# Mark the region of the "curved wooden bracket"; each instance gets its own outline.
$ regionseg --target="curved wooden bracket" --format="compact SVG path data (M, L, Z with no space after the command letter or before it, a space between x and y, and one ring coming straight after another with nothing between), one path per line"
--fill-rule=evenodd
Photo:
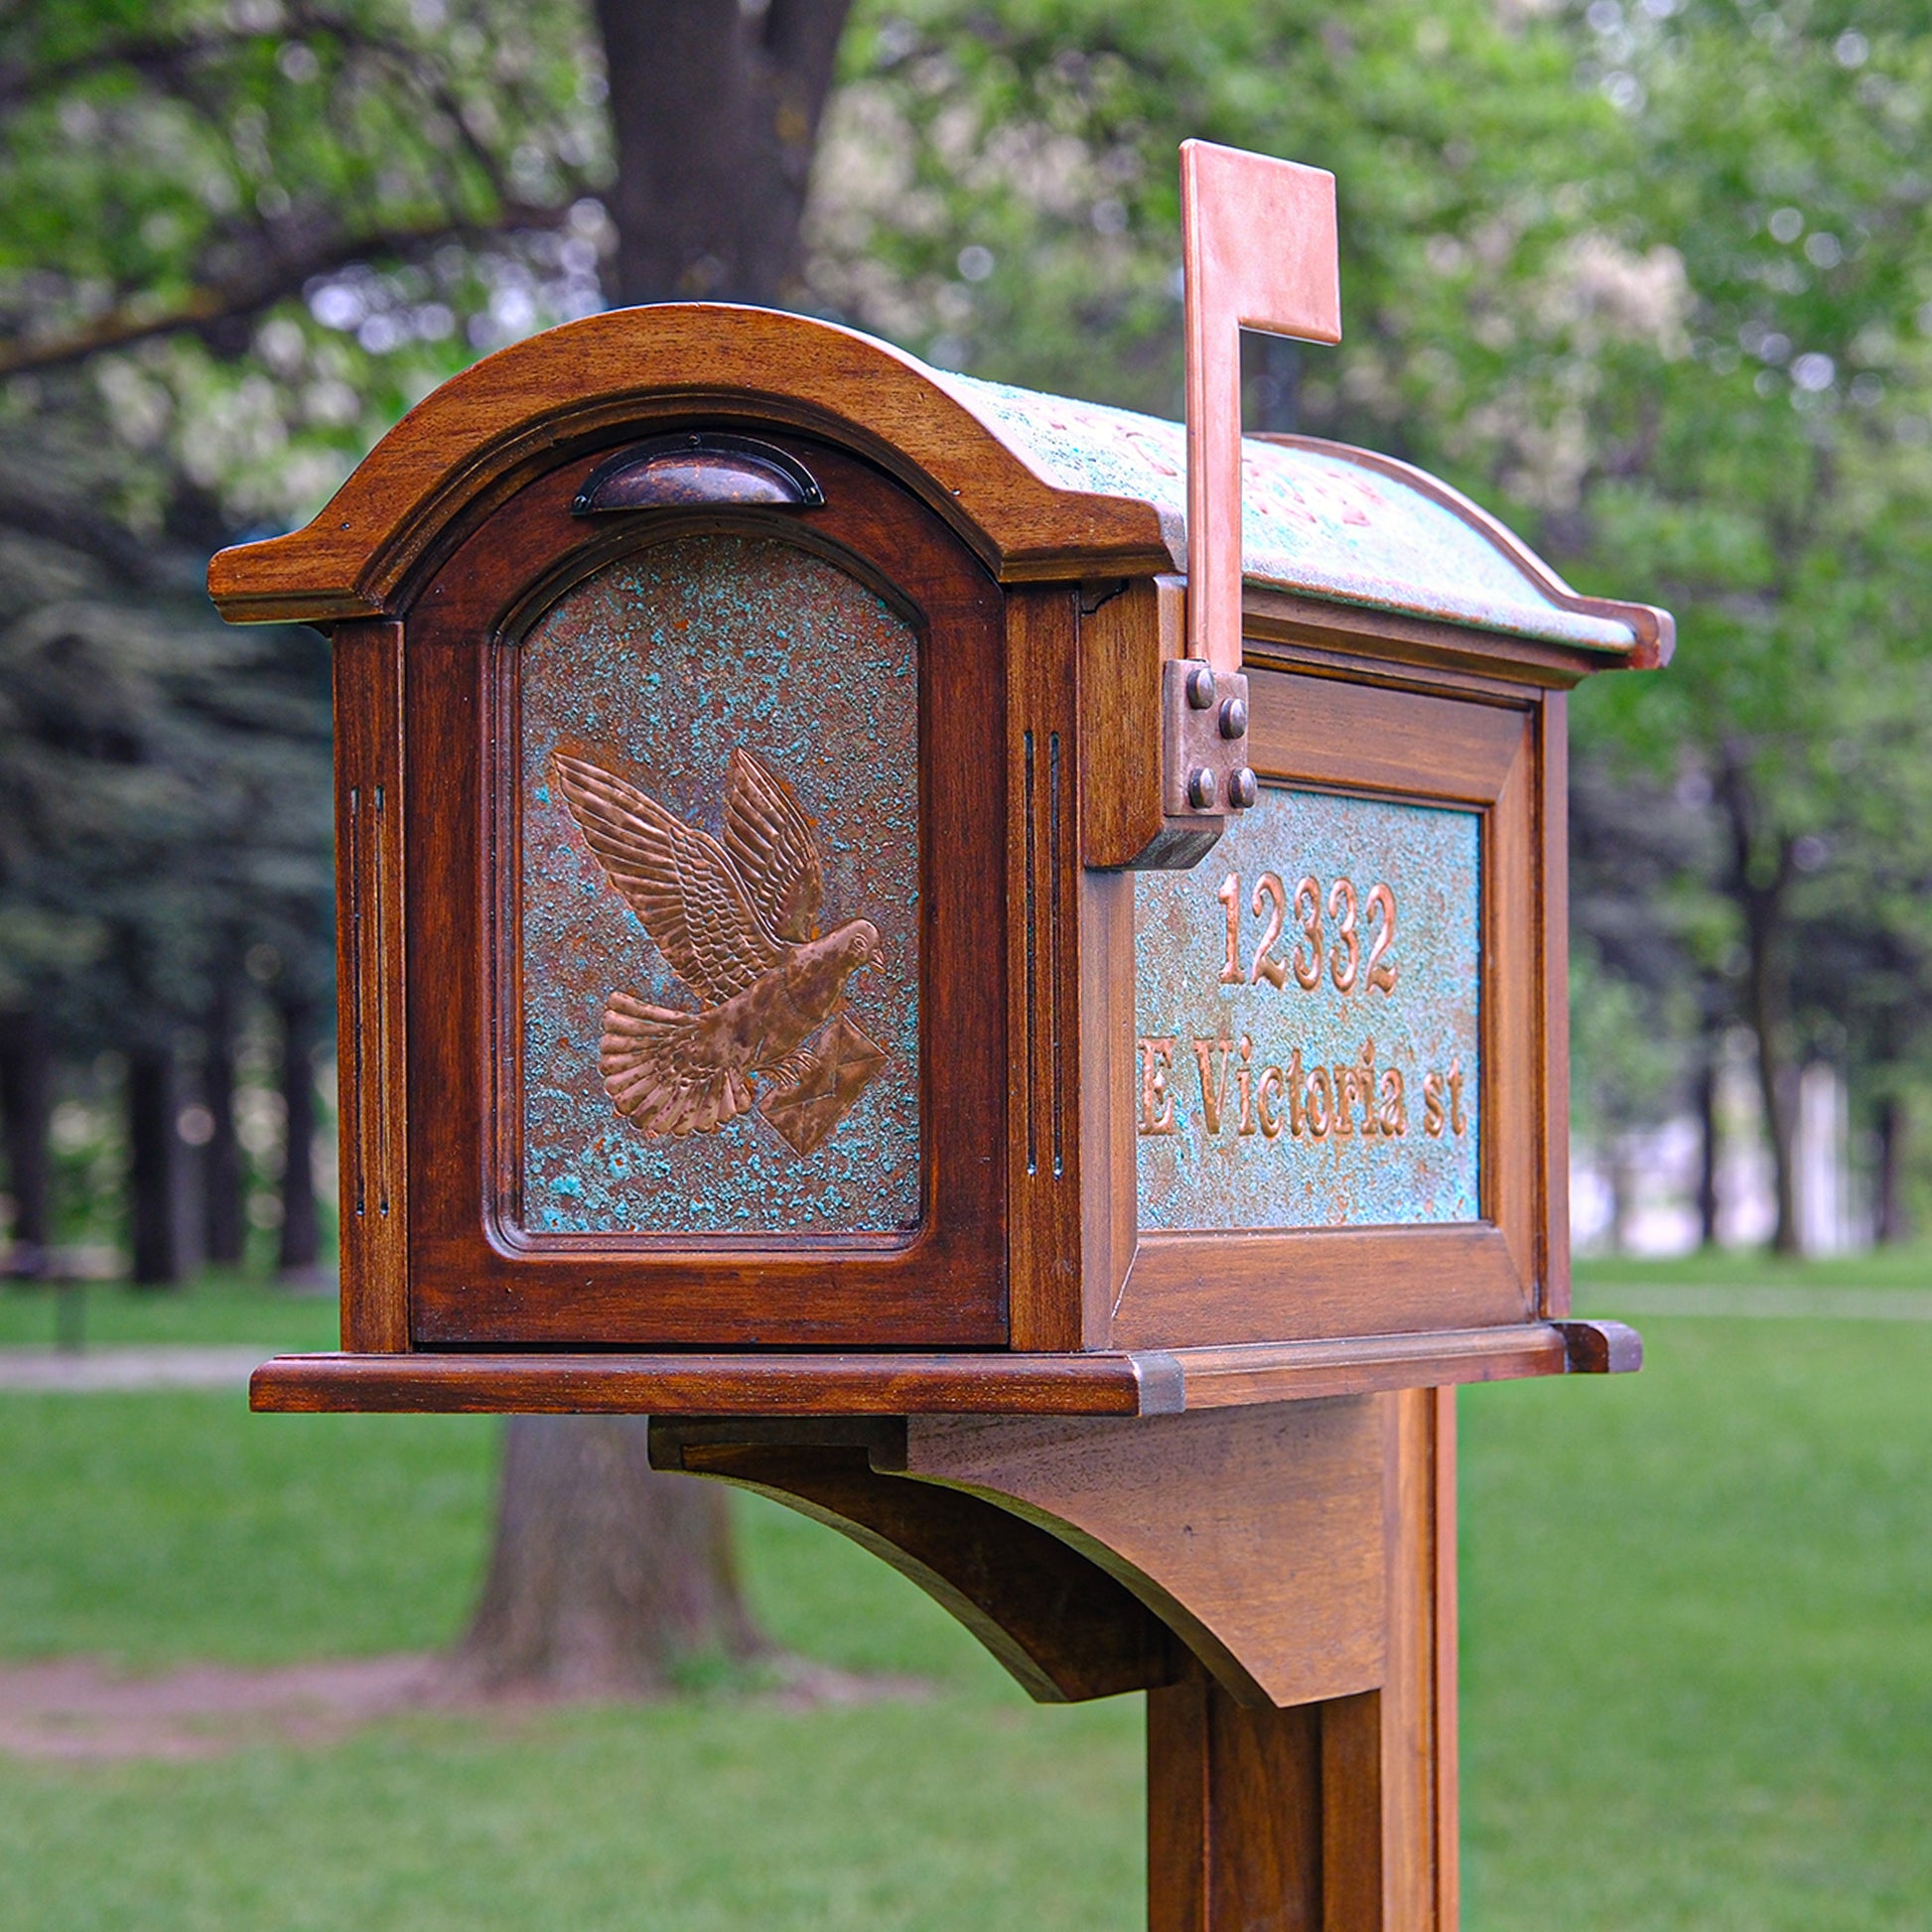
M982 1498L881 1471L904 1465L904 1423L682 1423L653 1420L649 1437L652 1465L723 1479L770 1497L841 1531L912 1581L963 1623L1037 1702L1077 1702L1173 1683L1180 1671L1180 1653L1164 1626L1123 1585L1053 1536Z
M729 1419L652 1422L653 1463L752 1486L841 1529L917 1583L966 1624L1037 1700L1071 1701L1174 1682L1177 1659L1191 1652L1241 1704L1285 1706L1364 1692L1383 1681L1387 1587L1385 1537L1389 1411L1374 1398L1344 1398L1163 1418Z
M920 1417L652 1420L652 1463L738 1482L831 1524L892 1564L963 1621L1036 1699L1062 1702L1148 1687L1149 1924L1153 1932L1250 1932L1257 1926L1319 1925L1333 1932L1453 1932L1455 1918L1453 1407L1444 1391L1410 1392L1158 1418Z

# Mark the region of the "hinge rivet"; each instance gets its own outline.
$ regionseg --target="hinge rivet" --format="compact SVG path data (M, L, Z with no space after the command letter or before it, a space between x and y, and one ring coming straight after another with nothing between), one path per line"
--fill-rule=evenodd
M1186 675L1185 688L1187 703L1193 710L1206 710L1212 707L1216 698L1216 681L1212 670L1207 664L1200 664L1190 669Z
M1219 729L1222 739L1231 741L1245 737L1248 727L1248 712L1246 703L1241 698L1230 698L1222 703L1219 713Z
M1254 806L1258 795L1258 782L1256 774L1250 767L1242 766L1233 771L1228 777L1228 797L1230 805L1238 810Z
M1217 787L1216 773L1209 767L1201 766L1191 772L1188 779L1187 794L1189 801L1196 809L1207 810L1216 805Z

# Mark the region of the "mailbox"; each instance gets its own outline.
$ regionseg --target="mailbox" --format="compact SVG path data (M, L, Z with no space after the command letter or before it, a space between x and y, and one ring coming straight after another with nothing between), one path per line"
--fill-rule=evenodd
M257 1407L647 1410L666 1463L754 1483L845 1524L942 1594L1042 1697L1155 1687L1154 1801L1194 1807L1157 1862L1157 1923L1263 1923L1185 1902L1212 1841L1262 1884L1280 1818L1240 1784L1243 1724L1303 1706L1328 1714L1292 1746L1329 1767L1324 1832L1369 1807L1373 1895L1452 1898L1449 1427L1440 1391L1465 1380L1636 1365L1628 1330L1570 1319L1566 1266L1565 693L1587 674L1664 663L1671 621L1650 607L1577 595L1484 510L1401 461L1301 436L1239 437L1238 327L1336 335L1330 178L1195 145L1186 154L1189 426L945 373L845 328L755 308L679 304L593 316L499 351L431 394L387 436L307 529L221 554L209 581L227 618L315 622L335 638L340 900L344 1352L267 1364Z
M350 1352L858 1349L1062 1357L1060 1385L1150 1398L1315 1362L1338 1387L1562 1367L1566 1299L1564 692L1585 674L1662 660L1669 621L1648 608L1578 596L1471 502L1403 463L1305 437L1244 443L1239 671L1187 654L1186 442L1178 425L938 372L847 330L774 312L695 305L602 314L497 352L417 406L304 531L222 554L210 580L224 615L323 623L335 635L339 745L345 1340Z

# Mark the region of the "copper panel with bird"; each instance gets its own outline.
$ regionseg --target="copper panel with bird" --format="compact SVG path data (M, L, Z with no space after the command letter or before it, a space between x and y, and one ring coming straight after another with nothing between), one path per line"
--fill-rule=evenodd
M817 553L759 534L677 536L607 566L563 595L518 645L520 1103L519 1222L525 1234L912 1235L922 1219L919 998L918 643L912 627L869 587Z

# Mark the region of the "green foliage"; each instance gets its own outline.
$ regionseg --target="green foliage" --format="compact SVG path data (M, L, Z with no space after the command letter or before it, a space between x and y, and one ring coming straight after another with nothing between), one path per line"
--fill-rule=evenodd
M602 74L585 11L574 5L249 0L230 6L188 0L152 7L93 1L15 14L0 35L0 372L68 365L82 353L123 448L164 461L145 493L166 495L168 464L251 518L301 517L400 410L483 346L526 331L539 319L538 288L595 308L594 261L569 215L574 201L607 164Z
M1519 348L1523 319L1586 207L1591 128L1615 120L1608 107L1571 87L1569 41L1545 23L1507 32L1486 0L1332 9L1295 0L1232 4L1099 6L1080 0L998 9L936 0L869 15L849 43L849 76L820 160L816 277L831 305L934 355L984 373L1173 413L1179 407L1177 141L1194 134L1329 167L1338 176L1345 343L1338 351L1303 350L1302 424L1435 459L1443 449L1497 446L1511 425L1528 435L1532 402L1563 376ZM1573 326L1558 314L1545 332L1562 341Z
M1672 605L1684 645L1664 678L1597 680L1576 707L1581 743L1639 812L1682 825L1653 957L1710 1029L1741 1020L1771 1035L1774 1060L1823 1051L1849 1064L1871 1102L1921 1085L1932 857L1921 629L1932 568L1932 237L1927 228L1932 41L1909 5L1388 0L1337 8L1309 1L876 0L855 14L813 184L808 282L824 311L975 371L1173 413L1179 402L1175 143L1193 133L1329 166L1340 183L1345 343L1268 355L1251 388L1256 417L1412 456L1500 510L1587 585ZM95 0L0 27L0 370L17 474L0 464L0 538L52 480L82 554L279 526L305 515L394 415L480 348L599 304L598 265L616 239L593 195L612 167L595 17L575 0L518 9L483 0L133 8ZM0 954L58 971L90 943L87 925L0 884ZM45 602L121 612L42 551L17 561ZM1613 929L1650 916L1633 888L1587 930L1608 973L1634 978ZM162 607L139 589L140 626Z
M1639 981L1608 972L1587 944L1571 949L1571 998L1572 1120L1576 1132L1594 1145L1612 1145L1620 1136L1663 1119L1680 1096L1685 1035L1690 1031L1669 986L1663 998L1648 997Z

